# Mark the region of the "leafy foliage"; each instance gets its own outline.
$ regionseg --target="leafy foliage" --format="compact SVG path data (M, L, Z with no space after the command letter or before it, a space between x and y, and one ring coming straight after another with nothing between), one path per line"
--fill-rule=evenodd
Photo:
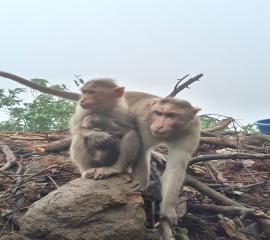
M28 103L24 102L20 99L20 94L27 91L23 88L16 88L12 90L9 89L7 93L2 89L0 89L0 109L7 113L9 117L9 120L0 122L0 130L5 131L46 131L60 129L64 129L68 127L69 120L74 110L74 103L69 101L56 98L48 95L42 94L37 94L36 91L32 91L32 93L34 100ZM54 88L60 90L68 90L65 85L50 85L48 81L44 79L32 79L31 81L44 86Z

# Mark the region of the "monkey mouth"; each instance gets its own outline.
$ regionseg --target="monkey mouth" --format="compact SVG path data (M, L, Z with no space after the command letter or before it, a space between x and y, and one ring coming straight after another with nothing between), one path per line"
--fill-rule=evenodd
M152 135L154 136L161 137L166 137L170 134L169 133L168 131L152 131Z

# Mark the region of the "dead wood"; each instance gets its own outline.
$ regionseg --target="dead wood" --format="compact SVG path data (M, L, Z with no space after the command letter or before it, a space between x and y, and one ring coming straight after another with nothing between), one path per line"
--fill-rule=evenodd
M230 117L225 119L224 119L220 121L220 123L210 128L205 129L204 128L202 132L207 133L211 132L215 132L223 129L227 127L228 125L234 121L234 119Z
M251 208L242 207L232 206L223 206L212 204L195 204L197 205L192 205L192 209L203 211L211 212L216 213L221 213L227 215L243 217L257 218L259 216L262 218L266 219L270 219L264 212Z
M230 160L245 159L270 160L270 154L256 154L238 153L234 153L232 154L218 154L202 155L197 157L193 157L189 163L189 165L195 164L195 163L208 161L213 160Z
M185 180L185 184L195 189L201 193L207 196L216 202L221 204L224 205L233 206L244 207L241 204L233 200L232 200L224 195L210 188L198 180L188 175L187 175Z
M265 149L261 147L254 146L245 144L239 144L235 141L231 139L226 138L221 136L217 136L215 137L201 137L200 139L200 143L204 143L209 144L219 145L223 147L227 147L231 148L236 149L242 148L243 149L255 151L260 152L265 152Z
M54 141L62 139L66 137L69 132L69 131L65 129L63 133L63 131L45 132L0 132L0 137L6 137L13 140L22 140L39 141L43 141L41 140L48 141Z
M191 78L185 82L183 84L179 85L188 75L187 75L181 79L179 79L178 83L175 85L174 90L166 97L175 97L178 93L184 89L189 87L193 82L197 81L201 80L200 79L203 75L204 74L199 74L195 76L196 77Z
M17 164L18 168L16 172L18 175L21 172L22 168L22 167L21 163L17 161L15 156L11 149L10 149L8 145L2 144L0 144L0 149L6 156L6 161L7 161L0 169L2 171L4 171Z
M36 150L37 152L46 153L61 152L59 151L67 150L70 146L71 142L71 138L65 138L63 139L46 144L41 145L36 147Z

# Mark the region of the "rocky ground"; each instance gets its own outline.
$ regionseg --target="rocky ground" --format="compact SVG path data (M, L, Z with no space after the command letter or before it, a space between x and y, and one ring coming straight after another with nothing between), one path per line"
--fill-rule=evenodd
M213 206L220 206L208 196L197 189L189 186L184 187L181 196L180 205L184 214L179 220L178 225L175 229L176 239L238 239L242 240L249 239L270 239L267 230L270 211L270 158L267 154L267 148L249 143L248 146L255 146L252 150L243 142L238 147L227 146L228 141L235 141L234 137L223 138L223 142L214 142L207 139L202 140L197 155L243 153L263 156L264 160L256 159L220 159L192 164L188 170L189 174L206 185L241 204L241 205L258 211L251 214L241 214L234 212L227 212L223 209L214 211ZM7 152L0 154L0 166L5 166L9 160L11 166L6 169L0 171L0 239L21 239L20 230L22 217L33 203L47 195L61 186L79 177L78 173L71 165L68 154L69 136L68 132L56 132L52 133L0 133L0 144L9 146L16 159L9 158ZM158 210L158 201L153 201L147 196L145 208L148 221L145 226L153 226L148 231L156 234L159 225ZM154 159L154 166L161 171L164 163ZM159 152L167 152L162 147ZM154 211L152 202L155 206Z

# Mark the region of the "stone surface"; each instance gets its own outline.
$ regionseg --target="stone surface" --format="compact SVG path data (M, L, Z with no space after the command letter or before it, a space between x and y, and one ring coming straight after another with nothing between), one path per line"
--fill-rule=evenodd
M144 238L146 232L144 227L145 217L143 206L143 201L140 195L132 190L132 183L127 181L125 176L113 177L108 179L95 181L94 180L78 178L59 188L33 204L22 219L21 224L21 233L24 239L39 240L55 239L62 240L123 240L139 240Z

